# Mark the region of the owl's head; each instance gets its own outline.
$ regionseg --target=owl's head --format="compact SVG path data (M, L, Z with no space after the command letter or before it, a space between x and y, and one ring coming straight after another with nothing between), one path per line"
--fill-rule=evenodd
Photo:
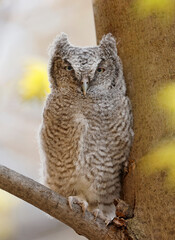
M67 38L67 35L63 33L55 39L50 49L50 57L49 72L50 76L51 88L55 90L62 91L75 92L87 97L88 96L102 94L109 94L113 91L117 91L121 93L125 94L125 82L124 82L122 66L119 56L117 54L116 42L114 38L110 33L104 36L103 37L98 46L92 47L77 47L70 44Z

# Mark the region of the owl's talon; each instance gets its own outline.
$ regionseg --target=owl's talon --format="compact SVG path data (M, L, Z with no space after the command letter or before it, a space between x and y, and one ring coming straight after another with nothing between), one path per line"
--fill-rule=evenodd
M81 208L82 208L83 213L84 215L87 209L88 205L88 203L86 201L82 201L84 202L80 203Z
M92 213L95 219L96 220L99 215L100 211L99 209L95 209L95 211L94 209Z
M87 209L88 205L87 201L84 200L79 197L75 196L69 196L68 199L68 203L71 210L72 210L72 207L74 203L75 203L81 206L81 208L83 212L84 215L85 213L85 212Z
M92 213L94 216L95 221L97 218L98 217L104 221L106 225L107 226L111 221L111 219L107 218L100 209L94 209Z
M70 196L68 198L68 204L71 210L72 210L72 206L74 202L73 201L74 197Z
M93 214L95 218L95 221L97 217L98 217L105 222L105 225L108 226L111 222L112 224L112 222L115 217L115 213L113 212L109 214L110 213L105 213L101 210L97 208L98 209L94 209L93 212Z
M108 226L112 221L113 220L107 219L105 221L105 225Z

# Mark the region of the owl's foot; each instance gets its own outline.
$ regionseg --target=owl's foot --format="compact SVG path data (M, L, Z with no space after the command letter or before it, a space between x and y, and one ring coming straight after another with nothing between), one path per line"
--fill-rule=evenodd
M99 217L104 220L104 216L101 210L99 209L94 209L92 212L93 215L96 221L97 217Z
M71 210L72 210L72 207L74 203L75 203L81 206L83 213L84 214L85 214L85 210L86 212L88 206L88 202L85 200L77 196L69 196L68 199L68 203Z
M106 226L110 224L112 221L114 217L115 216L108 216L104 215L104 213L99 209L94 209L92 213L94 215L95 221L97 218L98 217L104 221L106 225Z

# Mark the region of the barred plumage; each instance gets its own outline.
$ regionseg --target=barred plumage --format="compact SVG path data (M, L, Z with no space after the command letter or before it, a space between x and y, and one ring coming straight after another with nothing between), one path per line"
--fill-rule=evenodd
M120 60L117 54L116 43L111 34L105 35L97 47L80 48L72 46L68 41L66 35L64 33L56 39L51 47L51 51L49 70L51 86L51 92L47 99L44 110L43 116L43 120L40 133L41 139L41 147L44 154L43 163L43 167L45 183L52 189L66 197L75 196L84 203L88 202L90 210L100 210L106 218L111 219L115 215L113 203L114 198L120 197L121 185L121 176L124 166L127 166L129 152L133 137L131 105L126 93L122 67Z

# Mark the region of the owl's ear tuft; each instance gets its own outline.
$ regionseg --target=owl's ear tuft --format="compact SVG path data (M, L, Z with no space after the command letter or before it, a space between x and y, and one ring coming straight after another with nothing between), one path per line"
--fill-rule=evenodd
M57 56L62 56L66 48L67 48L71 45L70 44L68 40L67 34L63 33L60 33L62 34L56 36L56 37L52 43L49 47L49 55L50 57Z
M49 47L49 57L50 57L48 65L48 70L50 77L49 79L51 83L51 87L57 86L56 85L55 74L54 63L60 58L62 59L67 56L66 55L68 51L69 47L70 49L70 44L68 40L67 34L63 33L60 33L62 34L56 36L56 37L52 43Z
M67 42L68 38L68 37L66 33L62 32L59 36L58 38L61 40L66 40Z
M105 52L107 51L108 53L112 53L112 52L117 54L116 41L114 37L111 33L107 33L109 34L103 36L99 44L99 47L105 51Z
M63 45L61 46L69 45L68 37L67 34L63 33L60 34L60 35L56 37L55 42L56 40L57 45Z

